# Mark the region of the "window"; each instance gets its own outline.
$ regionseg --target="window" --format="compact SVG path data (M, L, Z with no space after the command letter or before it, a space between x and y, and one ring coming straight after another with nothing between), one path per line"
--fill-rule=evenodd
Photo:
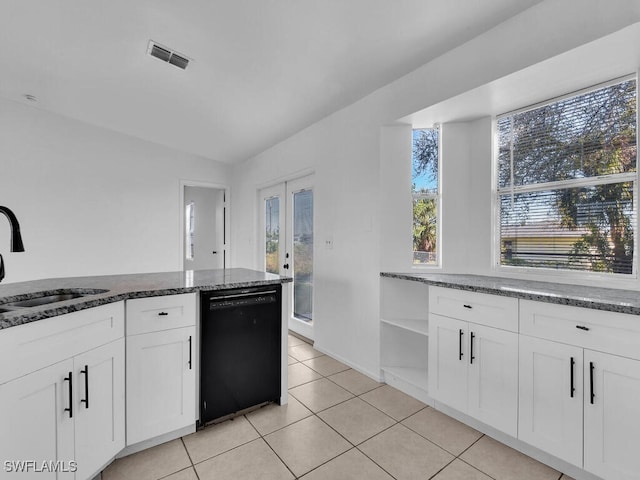
M497 204L499 211L499 265L610 273L628 275L635 273L634 255L636 224L637 140L636 79L626 79L575 94L515 113L498 117Z
M194 249L195 227L194 216L195 218L195 207L193 201L186 205L185 210L185 258L188 260L194 260Z
M437 249L439 236L437 219L438 215L439 193L438 183L439 157L439 128L413 130L412 167L413 229L413 265L438 265Z

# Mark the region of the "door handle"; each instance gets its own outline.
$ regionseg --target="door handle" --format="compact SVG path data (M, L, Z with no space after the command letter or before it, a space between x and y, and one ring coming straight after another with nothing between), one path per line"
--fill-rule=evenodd
M590 404L594 404L595 393L594 392L594 373L595 367L593 362L590 362Z
M462 344L463 333L464 333L462 329L459 329L459 360L462 360L463 355Z
M188 342L189 344L189 359L188 363L190 371L192 368L192 336L189 336Z
M85 398L80 401L81 403L85 403L85 408L88 409L89 407L89 388L88 369L88 365L85 365L85 368L79 372L85 375Z

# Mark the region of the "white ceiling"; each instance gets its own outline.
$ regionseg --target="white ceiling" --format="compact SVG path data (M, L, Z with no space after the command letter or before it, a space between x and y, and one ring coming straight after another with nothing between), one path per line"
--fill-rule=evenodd
M539 2L533 0L99 0L0 0L0 96L133 136L220 161L231 162L247 159L329 114L344 107ZM194 60L186 72L146 55L150 38ZM35 103L24 99L25 93L38 97Z

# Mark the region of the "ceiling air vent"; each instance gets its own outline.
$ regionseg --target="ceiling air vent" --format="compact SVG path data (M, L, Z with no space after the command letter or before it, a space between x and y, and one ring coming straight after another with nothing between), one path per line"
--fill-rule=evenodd
M189 65L190 60L184 56L175 52L168 48L160 45L153 41L149 41L148 54L159 59L163 61L171 64L184 70Z

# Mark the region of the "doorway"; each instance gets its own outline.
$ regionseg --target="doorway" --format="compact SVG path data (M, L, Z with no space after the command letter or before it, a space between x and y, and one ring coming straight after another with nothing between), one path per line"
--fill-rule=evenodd
M183 182L181 186L182 198L182 217L181 252L183 270L219 269L228 267L228 245L227 238L228 226L227 189L222 186Z
M313 299L314 217L313 174L301 178L280 183L259 191L260 237L258 257L264 270L271 273L293 277L293 293L290 307L289 329L311 340L314 339Z

